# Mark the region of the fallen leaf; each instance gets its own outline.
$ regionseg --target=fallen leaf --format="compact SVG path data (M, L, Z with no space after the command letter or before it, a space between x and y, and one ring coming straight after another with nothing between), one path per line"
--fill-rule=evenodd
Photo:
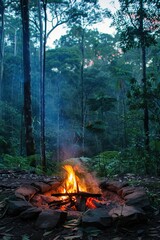
M14 235L12 234L11 234L4 232L5 233L0 233L0 235L4 236L11 237Z
M68 221L62 226L66 228L70 228L77 227L79 225L80 221L79 219L75 219Z
M0 230L6 229L5 228L5 227L1 227Z
M63 225L64 228L68 228L69 229L73 228L73 226L69 225Z
M60 236L59 234L58 236L57 236L52 240L57 240Z
M84 230L89 236L94 236L95 237L99 235L102 231L100 229L93 227L89 227Z
M52 239L53 240L57 240L60 236L59 234L58 236Z
M121 240L121 238L119 237L115 237L117 238L113 238L112 240Z
M73 235L75 236L70 236L62 237L66 240L71 240L80 238L80 240L82 236L80 235Z
M127 228L120 228L126 232L130 233L134 233L134 230L131 230Z
M47 233L46 231L43 235L43 236L47 236L51 234L53 231L48 231Z
M12 230L13 229L15 228L13 227L12 227L8 229L4 232L8 232Z
M153 234L148 234L149 237L158 237L159 239L159 234L157 233Z

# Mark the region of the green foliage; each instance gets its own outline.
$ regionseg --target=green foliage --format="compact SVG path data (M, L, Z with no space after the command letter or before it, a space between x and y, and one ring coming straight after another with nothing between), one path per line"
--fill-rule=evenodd
M160 184L157 180L157 184L156 182L152 183L147 183L149 184L144 183L144 185L146 185L147 190L147 194L153 207L155 207L159 209L160 203L160 196L159 194Z
M99 177L112 177L113 175L130 173L144 175L146 171L145 167L146 159L148 156L142 146L141 150L137 149L132 147L132 148L125 149L125 150L121 152L115 151L107 151L103 152L96 156L91 159L88 159L86 163L91 172L96 172ZM157 158L152 155L150 158L150 174L153 175L158 175L157 170Z
M116 101L116 99L114 98L110 98L112 97L105 96L102 94L103 95L94 96L96 97L89 98L87 102L89 107L91 111L96 111L100 109L103 111L107 111L111 110L114 106L114 104Z
M114 24L119 32L120 34L120 44L123 50L126 51L129 49L133 48L140 47L145 44L146 47L156 44L156 37L157 33L156 32L158 29L158 23L157 25L158 20L159 10L158 5L151 1L127 1L123 0L121 1L120 2L120 8L116 13L113 18L114 20Z
M96 30L87 30L87 25L99 21L104 14L98 6L93 6L98 0L71 1L73 5L67 0L47 0L47 6L51 16L61 16L62 22L72 17L75 26L67 34L61 37L54 49L46 49L46 95L46 109L46 145L48 175L58 173L59 165L56 160L57 136L59 135L61 144L79 145L82 136L81 123L81 98L82 94L81 89L82 37L84 46L84 88L85 104L84 108L85 127L85 146L93 156L101 151L108 149L117 151L106 151L89 161L90 169L97 172L99 176L110 176L114 174L131 172L136 173L145 173L144 163L147 156L144 150L143 125L143 110L144 106L143 95L143 84L141 80L141 72L140 51L132 48L140 47L142 34L145 39L145 46L150 48L147 51L147 98L149 109L151 143L150 168L154 174L158 172L158 161L160 153L160 82L159 72L160 62L159 52L160 44L159 37L155 35L158 23L156 15L157 8L153 5L159 1L144 1L144 15L140 16L139 5L140 1L129 1L123 0L119 1L121 7L117 13L117 27L120 31L114 36L107 34L102 34ZM19 16L11 16L7 15L5 27L6 36L8 40L5 47L3 89L2 94L6 102L0 102L2 117L0 121L0 155L4 154L0 163L0 168L18 168L31 170L30 165L35 156L23 157L18 156L24 153L24 132L22 116L23 95L22 88L22 64L21 60L22 46L20 32ZM31 25L31 40L37 44L31 45L32 71L32 95L34 120L33 124L37 149L39 153L40 124L39 119L40 100L39 91L39 65L37 60L39 56L37 49L39 42L38 26ZM40 156L36 156L37 167L36 171L39 175L42 171ZM35 16L31 14L32 24L38 22L36 4L35 9ZM122 50L132 49L124 54L118 47L120 38ZM140 20L143 16L144 31L140 31ZM14 53L15 47L17 47L16 57ZM159 45L152 45L156 40ZM14 38L17 35L17 43ZM128 100L126 95L128 91Z
M0 169L19 169L29 171L34 171L38 174L44 174L43 171L41 164L41 160L39 155L35 155L27 157L17 156L12 156L8 154L4 154L0 159ZM52 153L48 153L46 157L47 159L47 170L46 174L49 175L57 174L59 171L61 164L56 161L53 160ZM34 160L32 159L36 159L36 168L31 167L30 163Z
M89 123L86 127L88 130L96 133L101 133L106 129L106 125L103 121L99 120L95 121L91 123Z
M99 177L103 177L110 176L117 173L116 171L118 166L118 159L119 153L116 151L106 151L102 153L87 161L88 169L89 169L94 172L95 171Z
M10 169L18 169L29 170L30 168L30 163L28 158L27 160L27 157L16 156L12 156L8 154L5 154L2 159L1 162L1 163L3 166L4 167Z
M157 153L151 149L150 151L150 155L148 155L148 154L144 148L143 144L139 145L139 147L137 143L137 145L133 146L130 147L121 152L120 156L119 154L120 168L120 172L123 173L128 173L126 172L137 174L145 175L146 173L146 163L148 164L147 169L148 167L149 173L147 174L158 176L160 171L158 161L159 163L159 154L155 154Z
M0 101L0 108L2 112L2 117L0 121L0 154L8 153L9 154L13 154L18 153L19 149L19 144L20 128L21 116L18 110L14 107L5 102Z

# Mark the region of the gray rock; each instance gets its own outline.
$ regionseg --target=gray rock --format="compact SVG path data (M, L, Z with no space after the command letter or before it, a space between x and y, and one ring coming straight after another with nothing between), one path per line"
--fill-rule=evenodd
M38 217L38 215L43 211L39 208L35 207L32 207L25 210L26 211L21 212L19 216L23 219L25 220L30 219L32 219Z
M46 229L52 229L56 227L57 225L62 224L64 223L67 217L67 212L55 210L56 211L52 210L44 210L44 211L40 213L37 220L35 225L37 228Z
M82 212L78 211L75 211L71 210L73 211L68 211L67 221L68 220L77 219L82 217Z
M119 224L130 224L134 222L141 221L145 219L146 219L146 217L144 211L142 209L134 207L135 206L120 206L116 208L113 208L113 209L109 211L109 215L114 219L112 220L118 220L119 222Z
M99 208L95 209L90 209L85 212L82 216L82 225L85 227L89 226L100 227L106 227L111 226L112 221L112 217L108 215L108 213L106 209L102 208Z
M8 208L7 213L10 215L14 215L14 216L19 214L23 211L31 207L32 207L32 205L26 201L20 200L15 201L9 200L8 203Z
M100 189L101 187L102 191L104 190L108 190L116 193L122 188L128 186L128 183L115 181L104 181L106 182L102 182L100 185Z
M61 186L62 182L58 181L54 181L53 183L53 181L47 184L51 185L51 189L55 190L55 191Z
M150 204L149 200L145 192L143 191L138 191L134 192L130 194L125 196L124 198L126 202L126 205L133 205L141 208L149 206Z
M127 186L122 188L117 192L121 197L125 198L124 197L127 195L132 193L137 189L135 187Z
M51 186L49 184L42 182L36 182L32 183L33 186L40 190L41 193L44 193L49 191L50 189L51 191Z
M30 200L38 191L38 189L33 186L29 185L21 185L20 187L16 189L15 194L16 196L22 198L22 196L28 200Z

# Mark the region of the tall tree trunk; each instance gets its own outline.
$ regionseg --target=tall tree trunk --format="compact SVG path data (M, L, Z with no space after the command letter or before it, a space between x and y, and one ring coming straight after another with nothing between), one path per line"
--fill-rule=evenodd
M57 103L58 107L57 105L58 110L57 115L57 161L60 162L60 80L59 75L58 73L57 82L57 88L58 100L58 105Z
M142 63L142 76L143 90L143 94L144 112L144 127L145 141L146 159L146 163L145 161L146 167L146 173L149 173L149 168L148 170L149 162L149 155L150 149L149 142L150 144L149 133L149 114L148 107L147 90L147 85L146 68L146 48L144 32L144 28L143 23L145 15L144 17L144 15L143 0L140 0L140 25L141 43Z
M85 102L84 85L84 29L82 28L81 45L81 53L82 57L81 64L81 73L80 71L81 75L81 119L82 135L82 143L81 141L82 147L82 154L84 154L85 142Z
M127 119L126 115L127 117L126 110L126 104L125 95L126 97L125 89L125 85L123 81L121 81L121 88L122 104L123 120L123 148L126 148L127 146Z
M41 7L41 2L42 1L38 0L38 14L39 18L40 34L40 57L39 61L40 67L40 95L41 105L40 107L41 131L40 143L41 147L41 156L42 168L44 172L46 169L45 145L45 116L44 118L45 110L44 93L44 74L43 61L44 57L43 40L43 26L42 22Z
M150 148L149 145L149 117L148 107L147 92L147 86L146 69L146 51L145 47L142 47L142 64L143 68L142 66L143 72L143 87L144 103L144 124L145 140L145 148L148 153Z
M45 18L44 35L43 43L42 48L42 57L43 55L42 62L42 74L40 91L41 95L41 152L42 168L45 173L46 169L46 146L45 129L45 67L46 53L45 55L46 50L47 28L47 15L46 10L47 0L43 0L43 7Z
M24 112L25 132L26 153L27 157L35 154L35 145L33 136L32 121L31 101L31 74L30 57L29 38L29 11L28 0L20 0L21 6L22 25L23 27L23 57L24 77ZM31 163L31 166L35 167L36 163L35 159L33 159Z
M4 5L3 0L0 0L0 100L2 100L2 93L3 77L3 66L4 50ZM1 110L0 113L1 115Z

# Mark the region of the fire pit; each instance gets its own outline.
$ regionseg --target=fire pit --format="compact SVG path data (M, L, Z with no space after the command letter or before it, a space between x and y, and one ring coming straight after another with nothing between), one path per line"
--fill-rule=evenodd
M95 226L99 228L107 228L119 220L122 224L126 224L144 220L146 219L145 208L149 206L149 202L144 189L137 187L130 187L127 183L115 181L104 181L100 183L95 177L86 171L81 162L77 159L68 159L64 164L62 168L63 170L60 178L52 179L48 181L38 182L23 185L16 189L15 193L16 199L8 201L8 214L13 215L18 215L23 219L31 219L35 218L35 226L44 229L52 229L57 226L63 224L65 225L65 220L78 219L78 223L85 227L86 226Z

